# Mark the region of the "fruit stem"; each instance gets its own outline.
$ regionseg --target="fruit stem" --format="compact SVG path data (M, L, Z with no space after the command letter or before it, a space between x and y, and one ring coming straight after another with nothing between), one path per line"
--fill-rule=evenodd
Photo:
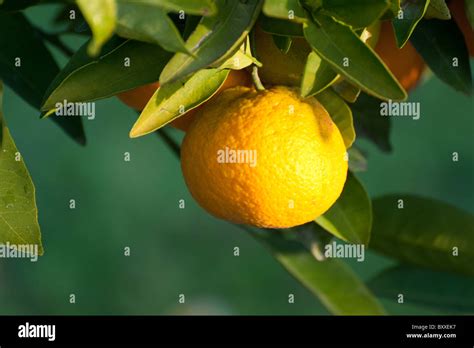
M264 91L265 89L259 77L258 72L258 68L257 66L253 66L252 69L252 79L255 86L258 91Z

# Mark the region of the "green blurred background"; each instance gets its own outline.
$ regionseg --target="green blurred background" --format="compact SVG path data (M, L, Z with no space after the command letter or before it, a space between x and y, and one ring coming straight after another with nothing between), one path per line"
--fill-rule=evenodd
M39 113L7 88L4 99L5 116L18 147L25 159L35 184L45 253L36 264L26 260L0 260L0 314L328 314L323 306L276 262L265 249L242 230L210 216L193 201L184 183L178 160L161 139L153 134L133 140L127 137L137 114L113 98L96 103L96 120L84 120L88 142L86 147L79 147L49 120L39 120ZM369 170L359 175L372 197L390 193L411 193L437 198L474 213L474 149L472 141L474 126L473 100L455 92L435 78L428 78L411 95L409 100L421 102L421 118L416 121L409 118L392 118L392 154L383 154L367 141L357 140L358 146L368 153ZM370 252L363 263L349 262L363 279L369 279L394 262ZM29 9L26 14L36 24L47 30L54 14L54 5ZM398 305L395 301L383 301L390 313L420 314L429 313L426 309L406 304ZM75 49L83 42L82 38L66 36L66 42ZM171 135L180 142L183 134L172 128ZM67 60L53 49L58 62L63 65ZM69 199L76 199L76 210L69 210ZM288 304L288 293L295 294L295 304ZM178 304L179 293L186 296L186 304ZM124 162L124 152L131 152L131 162ZM452 152L459 152L459 162L452 162ZM76 304L69 304L69 294L76 294ZM131 257L124 256L124 247L131 247ZM240 257L233 256L234 246L240 247ZM181 198L185 200L186 209L178 209Z

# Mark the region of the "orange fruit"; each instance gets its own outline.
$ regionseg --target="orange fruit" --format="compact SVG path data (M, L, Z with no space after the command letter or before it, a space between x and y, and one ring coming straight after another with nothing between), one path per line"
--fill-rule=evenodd
M426 65L421 57L411 43L407 42L403 48L399 49L396 44L395 35L390 21L383 21L380 30L379 39L375 47L376 52L384 62L406 91L412 90L417 84L421 77Z
M128 91L123 92L117 95L120 100L127 105L139 111L143 110L146 105L155 92L159 87L159 82L144 85ZM251 86L252 82L250 75L246 70L231 70L227 78L216 94L212 99L219 93L228 88L242 85L243 86ZM173 121L169 125L186 132L187 130L194 119L196 112L201 106L199 106Z
M474 33L473 29L470 24L466 15L466 8L464 0L453 0L448 4L452 17L455 21L462 32L470 55L472 57L474 57Z
M197 113L196 119L191 125L184 138L181 150L181 166L186 183L192 195L203 208L215 216L235 223L270 228L286 228L303 224L313 220L328 210L341 194L346 179L348 166L345 145L341 134L327 112L315 98L301 99L296 89L280 86L260 91L251 88L239 86L225 90L210 103L206 103Z

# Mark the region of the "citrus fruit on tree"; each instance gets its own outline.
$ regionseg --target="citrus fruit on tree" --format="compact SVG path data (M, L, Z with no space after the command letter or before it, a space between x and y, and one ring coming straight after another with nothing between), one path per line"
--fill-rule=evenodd
M384 62L406 91L412 90L417 84L421 78L426 65L421 57L411 43L407 42L403 48L398 48L396 42L394 32L390 21L383 21L380 30L379 39L375 47L376 52Z
M146 105L155 92L159 87L159 82L148 84L118 94L118 98L127 105L139 111L143 110ZM249 73L245 70L231 70L227 78L215 95L228 88L241 85L244 86L251 86L251 79ZM199 107L186 112L183 116L176 119L169 124L174 127L181 130L186 131L194 120L195 114Z
M186 183L192 195L202 207L215 216L236 223L269 228L286 228L310 222L328 210L341 194L346 178L348 166L345 146L340 132L324 108L313 98L301 99L296 90L280 86L261 91L245 87L238 87L227 89L199 110L184 139L181 150L181 165Z
M470 57L474 56L474 33L473 29L470 24L466 15L466 6L464 0L452 0L448 5L452 17L456 22L463 34Z

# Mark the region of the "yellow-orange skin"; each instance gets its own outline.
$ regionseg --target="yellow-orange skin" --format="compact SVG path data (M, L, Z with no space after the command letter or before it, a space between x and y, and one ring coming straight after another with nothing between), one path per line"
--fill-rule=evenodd
M474 57L474 32L467 18L466 14L465 1L463 0L452 0L448 5L452 17L455 21L462 32L470 55L472 57Z
M141 112L155 92L159 87L159 82L149 84L144 85L128 91L123 92L117 95L120 100L127 105ZM211 100L219 93L228 88L241 85L244 86L250 86L252 82L250 75L246 70L232 70L223 84ZM194 120L196 112L201 106L197 108L189 111L182 116L174 120L170 125L185 132L187 131L190 125Z
M393 29L391 23L388 21L383 21L381 27L379 37L379 39L375 48L376 53L381 57L384 62L406 91L409 91L415 88L421 78L426 65L421 57L411 43L407 42L403 48L399 49L397 46Z
M228 88L198 111L196 119L191 125L183 141L181 152L181 166L186 183L192 195L203 208L215 216L236 223L268 228L286 228L303 224L313 220L328 210L341 194L346 178L348 165L345 157L346 149L340 132L325 109L313 98L301 99L296 90L281 86L259 91L245 87ZM226 160L224 152L237 151L247 151L239 161Z

